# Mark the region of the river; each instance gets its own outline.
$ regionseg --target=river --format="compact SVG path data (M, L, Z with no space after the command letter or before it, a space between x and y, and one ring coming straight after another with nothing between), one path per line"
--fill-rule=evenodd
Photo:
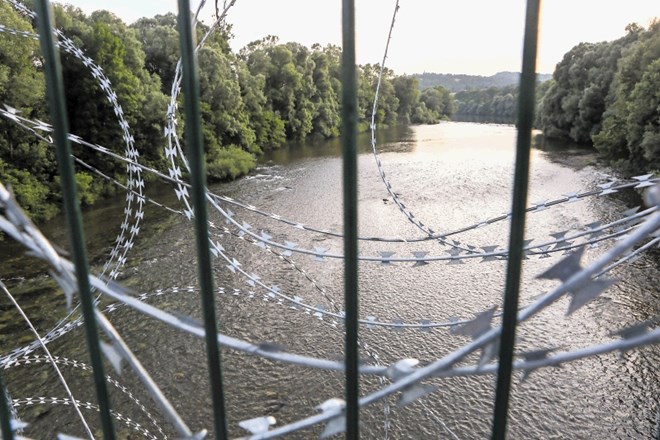
M516 128L510 125L447 122L432 126L401 127L379 133L380 160L396 194L416 217L436 231L451 231L509 211ZM523 381L520 372L513 379L509 429L511 439L648 439L654 434L660 389L660 347L654 346L619 354L610 354L536 371ZM457 265L445 261L428 264L364 262L360 264L360 317L386 322L419 323L422 319L438 322L469 318L501 303L506 261L473 259ZM244 179L211 187L215 193L232 197L305 225L340 232L342 207L340 143L336 140L292 145L263 157L257 170ZM518 329L520 350L551 348L566 352L612 339L610 333L660 314L660 274L657 257L644 256L613 271L619 281L590 304L565 317L568 301L561 300ZM314 407L329 398L342 396L343 375L282 364L223 349L223 370L231 436L244 435L238 421L271 414L280 425L315 413ZM494 393L494 376L434 379L438 391L404 408L397 408L395 399L365 409L361 417L363 438L409 438L489 439ZM293 352L332 359L341 358L343 339L342 327L277 302L218 261L214 265L215 283L226 291L218 296L218 318L221 332L253 342L275 344ZM124 307L107 314L190 426L196 430L213 426L203 342L159 324ZM152 293L164 288L164 294L146 299L151 305L200 319L200 296L181 288L196 285L194 234L187 219L148 205L143 226L119 279L137 292ZM215 231L215 238L244 269L307 304L333 311L342 304L342 266L340 260L293 254L295 265L239 237ZM602 169L588 151L546 144L533 150L529 202L555 199L569 193L590 189L603 182ZM43 333L64 314L64 301L43 273L44 267L21 254L20 248L6 241L2 245L3 260L0 275ZM416 358L424 365L464 345L469 339L442 328L429 331L362 327L360 333L365 361L375 354L385 366L403 358ZM359 235L412 238L422 236L390 199L379 176L366 136L361 136L359 160ZM538 243L552 239L549 234L561 231L581 232L587 223L617 220L631 200L616 196L589 197L576 203L564 203L528 216L526 236ZM288 240L308 249L323 248L318 252L342 253L341 239L316 232L309 232L233 206L236 221L249 223L255 232L265 231L279 241ZM107 201L84 214L93 268L100 269L123 219L123 200ZM75 414L66 404L23 404L17 409L20 417L31 424L24 434L36 438L52 438L56 432L85 435ZM34 362L4 370L12 399L42 396L64 398L65 394L49 366ZM521 297L523 304L557 286L557 282L534 278L562 257L556 253L547 259L531 258L524 262ZM0 325L1 354L32 340L20 318L3 297ZM434 242L388 243L365 241L359 245L363 256L395 251L395 256L412 256L411 251L447 256L446 247ZM476 246L506 246L508 222L503 221L451 237ZM163 436L127 394L111 386L113 408L159 438ZM48 345L55 354L88 363L82 329L74 330ZM152 413L169 437L177 436L162 420L131 372L125 367L121 376L108 372ZM94 402L89 371L63 364L63 372L79 400ZM181 210L172 190L159 184L146 186L148 196ZM60 218L43 227L46 235L66 248ZM591 261L612 245L610 241L586 250L583 261ZM121 438L142 438L134 428L117 421ZM361 393L366 394L382 387L376 378L364 378ZM317 438L320 428L290 436L294 438ZM98 423L94 411L83 409L93 427ZM224 225L223 219L212 213L214 223Z

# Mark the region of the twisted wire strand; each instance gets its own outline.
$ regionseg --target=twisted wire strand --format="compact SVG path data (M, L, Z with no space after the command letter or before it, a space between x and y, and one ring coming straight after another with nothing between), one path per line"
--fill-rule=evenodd
M561 251L565 253L571 250L587 245L594 245L601 241L619 237L630 231L631 227L623 228L612 234L606 234L581 244L558 246L587 235L595 235L606 229L621 225L634 225L644 216L650 214L653 209L651 208L613 222L568 237L564 236L553 241L534 246L545 250L539 254L546 257L550 252ZM245 276L250 284L258 283L270 293L292 303L294 307L298 306L317 314L328 315L340 321L344 318L341 313L330 313L317 307L306 304L282 294L279 290L260 282L257 275L249 273L238 268L240 263L235 263L235 260L225 256L226 261ZM238 234L230 232L227 228L223 228L225 233L229 233L239 238L244 239L249 236L254 237L253 243L282 258L309 280L319 291L323 292L311 277L283 254L277 253L269 246L271 242L253 233L234 220L234 224L241 230ZM399 321L387 323L381 322L374 319L360 320L361 324L369 326L382 326L399 329L404 328L420 328L424 329L453 326L467 322L467 320L457 320L449 322L436 323L428 322L408 324ZM505 257L507 253L499 251L490 253L460 256L433 256L409 259L384 258L372 257L372 261L384 263L388 262L407 261L416 263L447 260L451 262L456 259L479 257ZM103 177L107 177L102 173L84 162L76 158L79 163L96 172ZM78 140L84 145L103 151L102 147ZM163 206L171 212L181 214L182 212L153 201L158 206ZM49 141L35 131L30 130L45 141ZM162 178L173 180L166 176L161 174ZM548 249L550 245L555 245L554 249ZM217 226L211 223L210 227L217 228ZM144 167L146 169L157 173L157 171ZM533 255L537 253L532 251L528 254ZM110 179L121 186L115 179ZM309 252L315 256L319 254ZM23 124L19 124L24 127L29 128ZM330 256L328 253L322 256ZM220 253L223 249L218 249Z
M113 386L121 392L148 418L150 422L158 432L160 439L167 440L168 436L164 432L162 427L155 418L149 411L132 392L132 391L115 379L108 375L106 378L107 382ZM26 355L17 358L4 365L0 364L3 369L7 369L22 366L32 365L51 361L46 355ZM56 364L77 369L84 371L91 371L91 367L86 364L86 363L65 357L53 356L52 362Z
M538 245L525 247L530 250L529 255L540 255L545 258L552 252L567 252L588 245L594 245L601 241L621 237L627 233L645 216L651 213L654 209L650 208L638 213L634 213L627 217L571 236L566 236ZM300 307L317 315L327 315L341 322L344 316L340 313L332 313L320 308L303 303L295 298L283 295L280 291L259 281L260 277L237 268L241 264L225 256L226 262L230 263L232 270L238 269L247 279L249 284L259 283L273 297L277 296L293 304L294 307ZM234 221L240 232L232 232L227 228L222 228L224 232L247 241L251 238L251 242L281 258L308 279L319 291L323 292L311 277L284 254L276 252L269 246L271 242L262 236L258 236L239 223ZM481 257L485 258L494 257L504 258L507 253L503 251L489 252L491 253L468 255L434 256L404 259L377 257L372 257L371 261L386 263L401 261L417 263L448 260L450 263L459 259ZM446 322L436 322L406 323L400 321L387 323L372 319L360 320L360 323L369 327L380 326L398 329L405 328L415 328L426 329L455 326L466 322L469 320L457 320ZM572 240L588 235L597 235L604 230L625 224L626 228L621 227L616 232L599 236L584 243L573 245L567 244ZM145 199L174 213L183 214L182 212L150 200L145 195ZM107 178L104 174L77 158L77 162L100 175ZM82 140L78 141L83 144L101 150L99 146L94 146ZM542 252L535 252L530 249L538 247ZM210 223L210 227L217 229L216 224ZM143 167L148 171L158 172L147 167ZM49 140L33 131L38 136L47 141ZM319 257L318 254L308 251L312 255ZM112 178L111 181L123 186ZM552 245L556 245L552 250L548 247ZM160 175L166 179L173 180L166 176ZM20 125L29 129L26 125ZM322 256L330 256L329 253ZM370 257L360 257L365 259Z
M364 255L358 256L359 260L387 263L405 262L422 263L437 261L453 261L474 258L505 257L509 254L507 250L493 250L499 246L484 246L480 248L472 246L466 249L466 254L451 252L447 255L426 256L414 258L396 257L391 252L386 256L374 256ZM533 245L528 244L524 248L528 255L545 257L550 253L569 250L582 246L583 244L572 246L555 246L588 235L596 234L608 228L636 220L649 213L647 209L641 213L634 213L622 219L601 226L594 225L586 231ZM297 247L295 243L287 244L274 241L264 236L265 232L259 235L250 230L252 226L237 221L235 214L216 205L217 209L227 222L232 223L235 227L259 241L284 250L321 258L343 259L344 255ZM70 135L71 141L135 166L168 182L176 184L182 190L177 190L177 198L186 200L188 184L179 179L175 172L174 177L162 173L157 170L122 157L104 147L92 144L74 135ZM529 208L528 212L536 212L561 203L569 202L573 199L603 194L605 191L609 194L625 188L643 188L658 182L660 178L652 178L647 174L646 179L609 186L607 190L593 190L571 197L566 197ZM41 124L0 109L0 116L7 117L45 142L52 143L50 138L42 135L24 122ZM254 206L243 204L225 196L220 196L209 191L208 197L215 200L234 204L254 212L271 215L258 210ZM455 233L465 232L508 218L507 214L483 222L464 227ZM396 243L412 243L420 240L392 239L380 237L362 237L363 240ZM126 189L126 186L107 176L74 156L77 162L101 176ZM342 235L326 231L314 230L297 222L296 228L341 237ZM129 189L128 198L136 197L142 204L147 201L147 197ZM171 212L182 212L188 217L193 218L188 204L183 211L170 208ZM286 220L272 213L274 219L289 224ZM592 244L603 239L586 242ZM551 237L562 233L550 233ZM618 233L606 238L617 237Z
M124 153L126 158L136 162L139 156L134 144L134 138L130 131L130 126L125 119L123 110L116 94L109 79L101 68L66 36L58 29L53 29L58 47L82 62L89 70L112 107L122 133L122 139L125 145ZM114 279L121 267L125 264L127 254L132 247L137 235L144 214L143 209L143 199L138 196L135 214L133 207L133 197L127 194L124 212L124 219L114 245L103 267L103 274L110 270L110 278ZM144 188L144 182L141 176L141 169L132 164L127 164L126 168L128 173L127 186L142 195ZM16 0L4 0L18 11L25 14L34 20L36 17L35 12ZM22 32L20 35L38 40L38 33ZM39 121L39 125L48 126L44 122ZM3 27L0 31L8 29Z
M410 373L389 386L361 398L360 406L367 406L431 377L452 375L459 371L468 374L478 374L496 371L497 364L474 369L470 371L460 368L453 368L454 365L476 350L486 347L498 339L501 331L501 325L489 330L450 354ZM591 277L602 270L612 260L620 256L638 241L657 231L660 226L660 213L656 212L645 224L628 237L620 242L589 266L576 272L565 280L561 285L521 311L517 317L519 322L526 321L572 290L590 283ZM587 349L574 351L563 356L555 355L539 360L525 362L528 371L533 370L535 365L543 366L556 365L576 359L580 356L589 357L611 351L626 350L633 345L643 343L657 343L660 339L660 329L655 329L641 335L591 347ZM249 436L252 440L273 438L304 429L342 416L343 409L335 407L313 416L271 430L266 433ZM513 368L520 368L521 364L517 362Z
M82 62L89 70L112 107L122 133L122 138L125 145L125 157L137 161L139 154L134 145L134 138L130 131L130 127L124 116L123 110L113 89L111 82L104 73L103 69L99 66L58 29L53 29L53 33L57 36L55 40L58 47ZM135 213L133 207L133 192L127 193L124 214L124 218L112 249L103 267L103 275L109 270L111 279L115 279L126 260L127 254L133 245L140 228L140 223L144 216L143 205L144 201L143 197L138 197ZM141 176L141 169L129 164L126 168L128 174L127 187L132 190L137 187L138 194L142 194L144 187L144 182ZM4 0L19 12L27 16L34 22L36 13L17 0ZM62 328L77 309L77 305L65 318L59 321L46 337L52 336ZM13 34L38 40L38 34L29 32L15 33ZM47 128L48 124L38 121L39 124ZM4 31L8 28L1 26L0 31ZM10 107L5 107L11 114Z
M568 352L559 352L542 360L516 361L512 364L515 371L532 372L541 368L556 367L575 361L613 352L623 352L642 346L660 343L660 329L656 329L639 336L593 345L589 347ZM361 408L370 405L413 384L429 378L471 377L496 374L499 365L495 363L484 366L466 367L452 367L436 369L431 373L425 374L424 379L410 379L405 385L395 381L389 388L397 388L393 390L386 388L359 399ZM242 437L241 440L260 440L280 437L327 422L342 416L342 411L333 409L317 415L311 416L273 429L265 433ZM410 375L419 375L422 369L420 369Z
M0 224L11 227L0 226L7 234L20 241L20 237L25 237L24 244L48 263L52 268L51 274L59 284L70 301L75 291L75 271L71 262L62 259L49 242L34 225L13 200L10 193L0 183L0 206L4 211L5 216L0 216ZM152 380L118 334L107 320L103 319L99 322L100 327L113 338L114 342L120 349L120 354L129 364L148 391L153 399L163 411L168 421L172 422L177 430L181 431L186 435L190 433L157 386ZM112 282L110 279L105 282ZM95 287L99 287L98 282Z
M47 405L68 405L71 403L69 399L65 399L57 397L46 397L41 396L37 397L33 397L20 399L13 399L12 404L17 407L22 406ZM114 418L141 435L150 440L158 440L158 438L145 427L123 414L111 409L110 412ZM94 403L76 400L76 404L80 407L89 410L98 411L99 407Z
M511 217L511 212L449 232L438 234L420 220L400 200L391 183L387 178L378 152L376 137L376 116L380 90L385 70L385 66L392 35L400 6L398 0L396 0L393 14L377 81L376 90L372 109L370 129L372 150L378 171L385 188L400 211L407 219L411 223L424 233L430 239L435 239L439 242L450 247L454 250L459 249L470 254L476 250L474 245L462 243L456 240L448 241L447 237L494 223ZM535 204L526 209L526 212L535 212L546 209L551 206L564 202L572 202L580 200L584 195L574 192L561 199ZM644 187L653 185L648 180L652 175L634 177L640 182L636 187ZM617 191L612 188L614 182L602 185L603 191L594 192L594 194L610 194Z
M63 387L89 438L93 440L94 438L89 426L78 405L65 379L57 365L50 351L42 340L41 337L29 318L17 301L14 296L10 293L5 284L0 281L0 288L10 300L25 322L45 353L46 358L56 372L58 379Z
M72 42L63 35L61 35L61 31L56 30L63 40L63 48L78 58L79 58L87 65L92 66L93 75L98 79L102 89L108 93L108 100L115 105L115 112L120 120L120 124L122 128L126 127L124 138L127 143L132 143L132 138L125 123L121 122L123 119L123 112L116 100L116 95L110 88L109 81L104 75L101 68L94 65L91 59L85 57L83 52L74 46ZM527 210L532 211L543 210L558 203L574 201L578 200L584 196L591 195L616 192L619 188L633 186L639 187L644 186L648 186L658 179L649 179L649 176L638 176L647 178L644 180L640 179L639 182L613 187L612 182L603 186L603 191L592 191L580 194L574 193L566 197L532 206ZM477 253L474 246L460 247L460 242L446 243L446 237L450 235L455 234L487 225L508 218L509 214L505 214L462 228L458 230L422 238L421 240L431 239L438 239L440 243L448 244L455 248L459 247L470 254ZM139 230L139 222L143 217L142 206L144 202L144 197L140 195L137 198L140 208L136 213L137 223L130 228L131 232L131 239L124 246L125 252L119 257L120 264L124 264L126 260L126 253L132 246L134 237ZM173 136L176 142L176 149L180 152L182 160L187 167L187 162L182 152L175 129L176 124L175 117L176 102L174 98L168 111L169 119L175 121L169 131L166 129L167 138ZM127 168L129 171L129 187L131 187L133 182L130 175L137 165L137 172L143 168L131 159L139 157L137 152L129 149L126 156L128 163ZM228 10L236 1L233 1L226 5L222 15L214 23L207 32L200 43L199 47L201 47L205 41L225 17ZM377 91L379 90L386 57L397 11L399 7L397 0L389 34L377 87ZM6 0L18 9L23 11L33 17L33 13L22 5L14 0ZM38 38L37 34L32 34L28 32L20 32L7 29L3 27L0 31L10 32L16 34ZM135 182L141 194L145 182L138 176ZM375 241L392 241L390 239L375 237L366 237ZM330 231L316 230L315 232L327 233L334 235L341 236L341 234L337 234ZM296 222L291 221L287 223L297 226L303 226L302 229L310 229ZM178 94L180 87L173 87L173 98ZM132 194L127 194L127 202L131 203L134 200ZM130 227L125 221L122 225L122 232ZM195 16L196 18L205 2L201 2ZM412 239L393 239L399 241L404 241L408 242L419 239ZM257 211L255 207L243 204L246 209L251 209ZM374 110L377 106L378 92L374 101ZM120 246L123 241L119 236L116 243ZM131 211L130 206L125 209L127 216ZM111 258L119 254L113 250L111 253ZM266 215L277 217L277 215L260 212ZM72 136L74 142L80 139L75 136ZM310 251L309 254L316 255L314 252ZM180 186L179 191L185 191ZM117 274L111 274L112 279ZM327 255L330 257L337 257L333 255ZM39 121L39 125L45 125ZM177 74L181 71L179 67ZM175 168L174 175L177 175ZM180 83L180 74L178 81ZM372 131L376 128L372 127ZM382 171L382 167L378 168ZM374 116L372 113L372 120Z
M578 271L557 288L520 312L518 319L522 322L540 312L566 293L591 282L592 277L607 266L609 262L621 256L637 242L654 233L660 228L660 213L656 212L641 226L629 236L622 240L587 268ZM361 405L369 405L407 387L433 376L473 374L478 371L490 371L482 366L475 369L451 368L459 361L474 351L491 343L498 337L502 327L497 327L486 332L449 355L413 372L392 384L360 399ZM168 314L121 292L119 286L113 282L107 283L96 277L90 276L90 282L103 293L153 317L180 329L200 337L204 337L204 328L197 323ZM574 352L529 362L524 365L529 369L565 362L565 359L575 359L615 350L622 350L649 343L655 343L660 337L660 329ZM44 238L36 230L30 229L6 191L0 192L1 199L8 217L0 217L0 226L4 231L30 248L41 257L49 257L40 253L47 246L34 244ZM270 358L317 368L340 369L344 368L343 363L306 357L279 352L271 352L261 347L218 334L218 342L229 347ZM340 410L328 410L322 414L271 431L253 438L269 438L290 432L328 420L340 414ZM72 264L56 254L54 259L49 262L72 277ZM367 374L388 374L388 370L381 367L363 366L359 372ZM57 279L64 280L64 276Z
M656 214L645 224L643 229L635 232L633 236L621 242L590 266L580 271L560 286L521 311L519 321L525 321L548 306L564 294L577 286L582 285L610 261L620 255L637 241L660 227L660 214ZM104 294L119 301L132 308L154 318L200 338L204 338L204 329L199 323L192 319L176 316L144 303L138 299L127 294L128 290L113 282L106 283L96 276L90 276L90 282ZM218 333L218 343L227 347L251 354L256 354L272 359L309 367L340 371L344 368L344 363L283 352L272 351L272 347L260 346ZM537 361L520 364L532 368L564 362L564 358L572 360L587 356L593 352L598 354L617 349L627 349L635 347L635 342L654 343L660 336L660 329L638 338L630 338L623 341L617 341L574 352L569 352L561 357L549 359L540 363ZM495 328L448 356L429 365L420 380L432 375L443 377L452 377L453 373L441 372L440 366L452 359L451 366L472 352L492 342L497 336L500 329ZM360 368L362 374L380 375L387 374L386 368L365 365ZM66 270L71 270L72 264L60 256L62 267ZM457 369L458 375L470 375L475 369ZM3 218L0 218L0 227L11 235L13 231L7 229ZM480 370L486 367L475 367ZM398 384L397 391L402 386Z
M540 205L536 205L533 210L541 210L538 208L548 207L546 206L550 204L544 204ZM312 253L312 255L326 257L324 256L329 256L324 253L323 254L319 254L317 251L316 253ZM392 260L390 259L386 259L382 258L378 261L385 262L385 261L389 262ZM232 265L235 260L228 260L230 259L222 254L228 262L231 261ZM261 237L256 236L256 234L249 233L253 236L253 238L259 239ZM428 260L426 259L418 259L415 261L420 261L425 262ZM137 199L141 201L140 203L140 207L144 201L144 199ZM265 244L266 242L266 240L260 240L258 241ZM181 189L186 187L183 187L179 186L179 190L183 192L183 189ZM466 251L468 252L472 252L472 249L468 248ZM177 141L177 148L180 149L180 146ZM445 238L442 236L440 237L441 241ZM649 179L646 179L646 183L649 183ZM237 224L236 226L239 226L239 230L240 229L240 225ZM174 177L178 177L180 176L176 176L176 172ZM216 248L219 252L220 254L219 248ZM125 253L124 255L124 263L125 261ZM185 163L185 156L183 159ZM636 184L636 186L639 186L639 184ZM249 228L243 228L247 230ZM190 208L188 204L187 206L189 208ZM119 259L121 260L121 256ZM174 180L178 180L178 178L177 179ZM137 228L138 230L140 229L138 228ZM61 268L62 267L58 268L61 269ZM59 278L58 281L60 281ZM170 146L171 148L171 143ZM643 181L642 184L644 183ZM455 247L457 246L452 246Z
M443 322L433 322L429 320L423 320L419 323L407 323L402 320L391 322L380 321L375 317L370 316L365 320L360 320L361 324L365 325L367 329L376 327L395 330L407 329L415 329L423 331L429 331L439 328L451 328L468 323L471 319L459 318ZM290 303L289 309L300 311L318 318L320 320L328 316L332 317L331 325L335 327L341 325L343 316L342 312L336 313L328 312L324 309L305 303L303 299L294 297L295 303ZM643 252L651 248L660 242L660 237L657 237L617 260L595 275L594 278L598 278L621 264L634 261ZM199 289L193 286L181 287L174 286L163 289L159 289L154 292L145 292L136 296L137 300L144 301L150 298L161 296L167 293L195 292ZM13 350L8 356L0 356L0 366L9 364L18 357L26 355L34 351L32 345ZM81 325L82 321L80 317L69 323L51 339L44 338L44 342L49 342L65 334ZM269 290L269 294L260 297L264 301L276 300L277 305L286 305L284 301L290 299L286 297L279 297ZM233 289L227 290L223 287L219 287L215 293L235 296L242 295L240 289ZM313 283L326 300L333 303L332 298L301 269L302 273ZM124 304L120 302L110 304L103 309L107 313L112 312ZM257 298L254 290L243 294L248 298ZM369 354L369 356L378 361L378 354ZM284 260L289 260L285 257L272 251ZM244 236L237 236L243 240L249 240ZM500 316L500 312L494 314L495 317Z

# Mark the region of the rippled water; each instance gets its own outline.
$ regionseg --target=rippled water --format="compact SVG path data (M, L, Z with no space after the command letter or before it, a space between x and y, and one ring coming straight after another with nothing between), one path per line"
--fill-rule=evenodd
M417 217L437 231L450 231L500 214L509 210L515 137L513 126L450 122L438 125L404 128L381 134L382 164L400 199ZM590 359L532 373L525 381L515 373L508 430L512 439L651 439L658 413L660 346ZM464 264L433 263L428 265L360 263L360 316L374 316L383 321L446 321L455 317L468 318L502 301L505 261L481 262L469 260ZM292 146L266 157L258 170L246 179L213 187L215 192L236 198L306 225L341 231L341 164L338 141ZM562 300L518 329L520 350L555 347L563 351L609 340L610 332L657 315L660 311L658 258L645 257L614 272L619 281L596 300L569 317L563 316L568 302ZM223 350L223 366L231 435L244 435L237 421L272 414L280 425L314 413L313 407L332 397L342 397L343 375L289 366ZM385 438L385 412L391 410L387 431L390 438L453 438L470 439L489 438L495 378L488 376L434 380L438 392L403 409L376 404L362 412L363 438ZM341 358L343 333L328 322L268 300L259 289L249 296L250 286L219 262L215 265L216 284L229 292L218 297L220 331L249 341L279 344L292 351L327 358ZM203 342L170 329L122 308L109 316L193 429L211 428L212 418ZM189 222L150 207L141 236L122 275L122 282L141 292L196 284L194 237ZM342 262L294 255L295 268L280 258L229 234L216 237L245 270L258 274L266 284L330 310L342 303ZM592 157L582 151L567 149L545 151L533 150L529 202L555 198L574 191L589 189L601 181ZM359 162L360 235L417 238L423 234L409 223L387 196L364 137ZM385 365L406 357L429 363L468 341L441 329L430 332L361 327L364 359L376 353ZM566 230L577 231L595 220L613 220L628 207L620 198L593 197L578 203L564 204L528 216L527 237L538 242L551 240L550 233ZM267 232L278 241L291 240L306 248L322 247L342 254L342 240L297 229L233 207L237 219ZM12 398L65 395L47 366L29 365L5 371ZM38 438L51 438L54 431L83 435L78 422L69 407L40 405L18 411L34 427L25 433ZM62 314L62 299L46 283L10 282L43 331ZM121 203L95 209L87 215L92 258L97 264L110 247L121 216ZM533 277L561 258L554 253L553 258L525 260L521 296L523 304L558 285L554 282L537 280ZM386 250L408 257L413 250L446 255L442 245L427 242L395 244L361 242L360 253L370 256ZM502 222L453 237L474 246L506 245L508 222ZM149 301L156 306L199 318L200 313L197 293L169 293ZM11 308L3 301L2 351L29 340ZM83 331L76 330L50 345L56 354L86 361ZM113 408L144 425L151 432L157 432L128 396L113 389ZM94 401L89 374L65 366L65 373L79 399ZM6 258L2 277L20 271L33 275L44 269L23 258ZM129 370L117 379L157 415ZM148 194L175 206L177 199L160 187ZM362 395L381 387L377 379L362 380ZM584 261L591 261L612 243L587 250ZM319 429L300 433L292 438L315 438ZM46 230L61 241L63 232L54 225ZM2 243L9 256L17 251ZM97 422L93 413L88 411L92 424ZM301 272L316 280L316 287Z

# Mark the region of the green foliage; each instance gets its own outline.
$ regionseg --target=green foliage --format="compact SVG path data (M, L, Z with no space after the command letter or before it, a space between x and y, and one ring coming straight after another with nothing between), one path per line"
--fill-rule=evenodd
M75 172L75 179L77 186L77 188L82 205L92 205L96 200L98 194L96 190L95 192L93 177L89 173L83 172Z
M33 137L29 136L25 130L2 117L0 126L0 181L12 188L18 201L36 221L47 220L58 211L50 190L57 172L52 150L44 143ZM38 41L4 33L0 39L0 102L13 106L21 111L21 115L30 118L46 119L45 110L45 83L40 67L42 61L38 58L39 46ZM0 23L10 28L25 31L33 31L30 22L18 14L4 1L0 6Z
M463 91L457 92L454 96L457 107L457 113L460 115L493 117L514 118L517 116L518 86L508 86L501 88L491 87L486 89Z
M358 67L358 118L361 131L368 130L371 121L373 106L380 68L379 65L366 64ZM393 125L397 123L398 116L399 100L395 93L393 84L394 74L392 70L385 68L383 72L382 81L379 93L379 99L374 122L379 126L386 125Z
M654 22L647 31L634 23L626 28L627 35L615 41L594 44L582 43L570 50L558 65L553 75L554 79L543 97L539 119L546 136L568 138L585 143L593 142L594 146L608 159L626 173L637 173L660 167L660 23Z
M317 45L312 47L311 59L314 66L312 75L312 79L316 89L311 97L315 110L312 124L314 132L319 134L326 138L337 137L339 133L341 121L339 111L340 107L338 95L340 87L339 81L333 76L338 72L338 67L340 63L340 53L338 48L329 46L324 49Z
M174 14L170 13L163 15L157 15L152 18L141 18L129 27L137 31L138 38L142 45L145 55L145 68L149 73L157 75L161 80L161 91L166 94L170 93L174 77L176 64L179 58L179 44L178 33L176 29L177 19Z
M207 173L209 180L214 181L227 180L231 180L246 174L256 166L256 160L254 156L238 147L234 145L231 145L226 148L216 150L207 156Z
M553 76L554 82L544 97L540 120L543 129L549 136L567 138L580 143L590 142L592 135L600 131L607 98L622 53L634 40L635 36L627 36L613 42L591 43L581 43L569 51L557 66Z
M413 123L430 124L434 124L443 119L448 119L455 111L456 105L453 97L449 91L441 86L424 89L421 93L418 104L416 105L411 119Z
M0 159L0 181L14 192L16 198L21 207L26 210L34 221L41 221L46 220L54 216L58 211L58 207L52 200L50 188L27 170L15 168Z
M425 72L425 73L413 75L419 80L421 90L438 86L443 87L451 92L457 92L469 90L478 90L493 88L505 88L509 86L518 86L520 75L518 72L499 72L491 76L486 76L459 74L444 74ZM542 83L552 78L550 74L537 74L538 81Z
M397 110L399 121L406 123L410 123L416 108L419 102L419 83L417 79L411 76L400 76L394 78L393 83L395 94L399 101L399 105Z
M340 135L341 49L334 45L306 47L294 42L282 44L273 36L251 43L235 55L230 49L231 27L223 24L205 43L198 55L203 132L209 180L235 179L256 167L256 157L265 149L281 147L287 140L302 140L311 135L329 139ZM177 20L174 13L143 18L129 26L109 11L95 11L90 16L74 6L55 4L54 11L56 25L103 70L110 82L143 164L162 170L166 162L163 156L163 127L179 54ZM0 178L13 186L20 200L38 221L57 213L59 187L53 149L43 142L31 137L18 126L3 119L0 123ZM104 146L121 155L125 154L124 136L114 108L87 66L70 54L61 51L70 132L89 142ZM48 120L45 102L45 86L37 41L4 33L0 41L0 102L15 106L27 117ZM398 123L435 123L451 114L455 108L452 97L445 88L435 87L420 93L418 80L410 76L397 76L390 69L384 69L374 121L379 127ZM359 128L369 128L380 66L367 64L358 68L358 94ZM75 173L82 203L88 205L117 190L112 184L86 169ZM126 179L126 164L74 144L74 154L91 166L116 179ZM0 4L0 24L20 30L34 31L31 22L18 14L5 2ZM199 37L209 29L200 22L196 30ZM179 135L185 131L184 121L179 121Z

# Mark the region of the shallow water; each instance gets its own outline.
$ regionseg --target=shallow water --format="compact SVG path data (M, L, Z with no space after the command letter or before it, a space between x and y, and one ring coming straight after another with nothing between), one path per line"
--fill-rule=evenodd
M382 133L379 141L383 166L402 202L422 221L436 231L451 231L509 211L515 131L513 126L450 122L432 126L405 128ZM508 430L512 439L651 438L658 413L660 348L656 346L581 361L532 373L525 381L515 373ZM436 262L427 265L360 263L360 316L409 323L467 318L501 303L506 261L483 262L478 259L459 264ZM341 164L338 141L304 144L273 152L250 177L213 187L214 191L307 225L341 231ZM660 306L658 258L645 257L614 271L620 281L587 306L566 318L566 299L559 302L519 328L519 349L556 348L562 352L610 340L610 332L658 315ZM314 406L342 394L343 375L288 366L223 349L223 370L231 436L244 435L237 421L272 414L280 425L314 413ZM440 389L430 396L403 409L376 404L361 415L363 438L410 438L489 438L495 382L493 376L431 380ZM217 297L220 331L256 343L266 342L285 346L289 351L327 358L340 358L344 336L340 327L276 302L227 269L226 263L215 262L215 283L227 291ZM123 308L108 315L193 430L212 427L212 418L203 343ZM194 236L188 221L152 207L120 279L139 292L196 285ZM315 257L293 254L295 265L235 236L219 233L215 239L249 272L258 274L266 285L278 285L282 292L331 311L342 308L342 268L340 260L316 261ZM603 180L595 163L584 151L533 150L529 202L557 198L570 192L590 189ZM408 222L388 196L369 151L368 138L362 137L359 161L359 219L361 236L418 238L424 234ZM425 365L469 341L440 328L430 332L360 327L364 359L377 354L385 365L403 358L417 358ZM550 233L566 230L576 232L595 220L613 220L627 208L623 199L599 196L528 215L526 236L538 243L551 240ZM19 416L32 424L25 435L50 439L56 432L84 435L74 412L63 404L19 406ZM321 247L342 254L342 240L286 225L232 206L236 220L268 232L278 241L290 240L305 248ZM5 376L13 399L37 396L66 397L48 366L33 364L6 369ZM45 282L9 281L43 332L63 314L63 300ZM86 214L92 261L100 266L122 218L122 204L115 201ZM525 304L558 284L533 278L562 257L554 253L549 259L531 258L524 263L521 300ZM508 222L501 222L451 237L466 245L506 247ZM360 254L377 255L385 250L405 257L418 250L447 255L446 247L434 242L384 243L360 243ZM148 301L164 309L200 318L198 293L168 293ZM16 315L3 300L2 353L29 340ZM83 332L79 328L49 345L55 354L86 362ZM113 407L160 438L156 428L125 393L112 389ZM65 366L63 371L79 400L94 401L89 373ZM120 376L107 370L151 411L167 435L177 437L161 420L129 369ZM23 257L6 257L1 276L36 275L44 269ZM175 197L161 186L147 189L150 196L179 208ZM379 381L366 377L362 382L362 395L380 388ZM583 261L591 261L612 243L606 242L586 252ZM55 222L46 233L61 242L65 236ZM312 430L296 434L291 438L315 438ZM3 242L6 255L16 255L16 249ZM85 410L91 424L97 425L94 411ZM127 426L121 435L139 435ZM213 214L216 225L224 220Z

